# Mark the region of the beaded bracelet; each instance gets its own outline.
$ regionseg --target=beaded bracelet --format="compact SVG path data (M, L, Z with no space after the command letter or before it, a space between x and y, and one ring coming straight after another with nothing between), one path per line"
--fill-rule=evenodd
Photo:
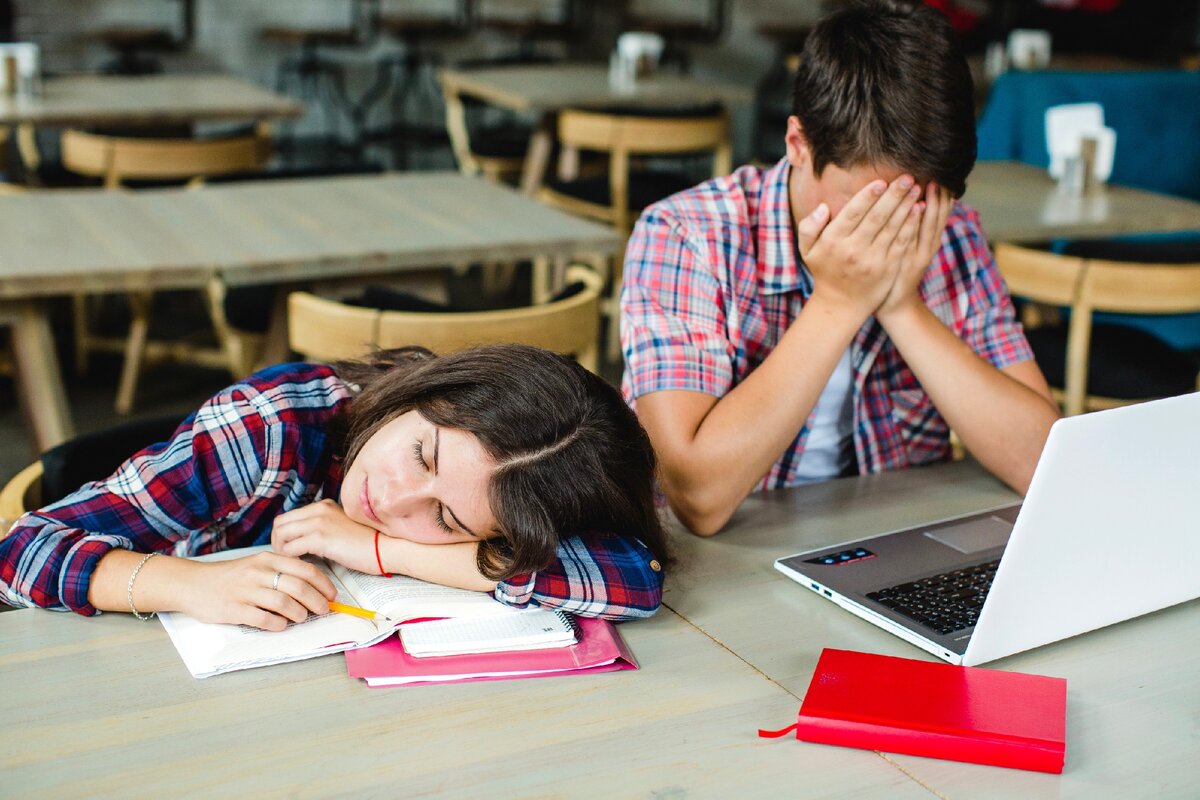
M392 578L392 575L385 570L382 564L381 555L380 557L379 541L380 531L375 529L375 553L380 574L384 577Z
M132 592L135 580L143 566L149 559L158 554L153 552L145 555L137 565L130 576L127 588L127 599L130 610L137 620L148 621L155 617L156 612L152 612L148 614L141 614L134 605Z

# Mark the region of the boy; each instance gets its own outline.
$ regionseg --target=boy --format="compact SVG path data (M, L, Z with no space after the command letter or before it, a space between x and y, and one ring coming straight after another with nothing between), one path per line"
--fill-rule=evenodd
M973 210L958 204L976 156L972 80L945 18L927 6L877 2L845 8L817 24L806 43L796 81L784 159L766 171L749 166L653 205L642 215L627 250L621 307L626 399L635 405L659 455L662 487L679 520L698 536L717 533L749 492L948 459L950 427L981 464L1023 494L1058 409L1028 346Z

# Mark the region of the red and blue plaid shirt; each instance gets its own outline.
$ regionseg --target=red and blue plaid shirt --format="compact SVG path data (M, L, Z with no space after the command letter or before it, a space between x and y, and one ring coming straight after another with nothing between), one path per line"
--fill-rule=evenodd
M0 544L0 588L8 604L74 611L88 616L98 612L88 601L89 582L98 561L113 548L187 556L268 543L275 516L325 497L338 498L342 467L333 457L327 424L353 399L350 391L327 365L284 364L261 371L214 396L182 424L169 441L150 446L130 458L107 480L87 484L61 501L21 517ZM612 533L567 537L559 543L557 561L544 570L503 581L494 592L498 600L513 605L535 604L567 610L580 615L620 619L650 616L659 607L663 578L652 553L637 540Z
M621 330L625 363L623 391L628 402L648 393L667 390L697 391L721 397L749 375L769 355L812 293L812 278L797 254L788 191L789 165L785 159L767 170L748 166L675 195L645 209L626 250L621 307ZM851 343L854 445L859 471L863 474L948 459L950 450L948 426L875 318L869 317ZM933 313L980 356L998 368L1033 358L1006 288L996 268L974 210L955 203L940 248L922 280L919 294ZM758 490L798 484L796 470L812 417L757 486Z

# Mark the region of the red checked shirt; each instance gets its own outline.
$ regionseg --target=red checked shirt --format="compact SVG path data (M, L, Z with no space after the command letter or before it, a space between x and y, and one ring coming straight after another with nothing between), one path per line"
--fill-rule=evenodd
M327 427L353 397L330 367L313 364L285 364L263 370L216 395L180 425L171 440L141 450L104 481L87 484L57 503L22 516L0 543L0 599L12 605L44 607L90 615L98 612L87 600L91 577L98 561L113 548L187 556L268 543L275 516L324 497L337 498L342 478L341 464L333 458ZM500 582L494 596L511 605L533 604L564 609L581 615L619 619L650 616L661 600L662 574L652 553L639 541L613 532L562 538L557 560L546 569Z
M696 391L722 397L749 375L769 355L812 294L812 278L797 254L788 194L789 164L784 159L768 170L747 166L647 207L634 230L626 252L621 308L621 329L625 363L623 390L628 403L647 393L668 390ZM950 455L948 426L877 321L871 316L851 342L854 449L860 474L943 461ZM975 211L956 202L944 231L941 246L922 280L919 294L933 313L980 356L998 368L1033 358L1006 288L996 268ZM801 482L796 470L812 417L756 488L783 488Z

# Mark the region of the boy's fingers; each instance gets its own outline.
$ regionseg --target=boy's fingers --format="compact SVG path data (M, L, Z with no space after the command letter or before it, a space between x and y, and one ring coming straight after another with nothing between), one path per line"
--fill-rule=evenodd
M890 247L896 238L901 229L909 224L914 206L918 201L920 193L919 187L911 186L893 210L885 225L879 231L875 237L875 241Z
M820 203L814 211L800 221L797 227L797 243L802 256L809 252L828 222L829 216L829 207L824 203Z
M855 231L864 219L884 194L888 187L887 183L880 178L869 183L857 192L842 209L830 225L830 230L841 236L846 236Z
M898 208L909 200L913 179L907 175L903 175L887 185L886 190L869 210L855 232L866 243L872 243L887 230ZM903 223L903 215L899 221ZM893 230L890 236L895 236Z

